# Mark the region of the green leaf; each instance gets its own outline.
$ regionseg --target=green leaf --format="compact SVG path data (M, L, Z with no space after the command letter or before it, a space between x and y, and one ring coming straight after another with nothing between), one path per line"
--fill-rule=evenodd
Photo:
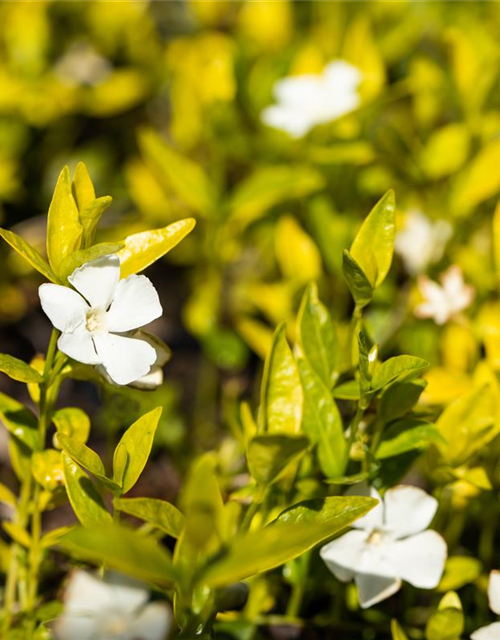
M391 266L394 248L395 228L395 196L393 191L389 190L374 207L363 223L354 240L350 250L351 256L361 268L373 288L378 287L384 280Z
M367 334L363 328L358 332L359 375L360 399L360 408L365 409L369 406L373 393L371 393L370 355L372 352Z
M69 456L62 454L63 466L65 483L68 497L75 514L82 525L86 526L101 525L112 523L112 517L104 504L103 500L95 485L87 475Z
M296 434L300 432L301 426L303 403L303 394L296 362L286 338L286 327L283 322L277 329L274 335L271 350L265 362L261 390L261 403L259 417L260 432Z
M331 387L336 381L338 374L335 370L335 365L337 345L337 341L334 324L326 307L319 301L316 283L311 283L307 288L302 300L297 319L297 342L301 352L313 370L323 381L327 387Z
M230 201L231 217L232 221L245 225L255 220L274 206L283 202L295 201L321 189L324 185L324 179L319 172L306 166L273 166L258 169L236 188Z
M162 407L158 407L144 415L131 425L123 435L115 451L115 456L113 462L113 475L114 481L122 487L122 492L126 493L135 485L147 462L151 451L155 434L162 411ZM127 458L117 455L118 450L120 447L124 448L127 454ZM122 482L116 481L118 477ZM127 465L123 469L123 463Z
M185 237L190 233L195 226L196 222L193 218L187 218L171 224L163 228L141 232L128 236L124 241L124 247L118 253L121 264L121 278L125 278L132 274L139 273L166 254L178 244Z
M104 466L98 454L88 447L82 441L71 438L62 433L58 433L58 443L67 455L82 467L88 471L104 484L108 488L114 492L119 492L122 488L106 476Z
M317 446L318 459L322 470L326 477L332 478L343 474L345 470L346 442L344 436L342 420L336 404L329 389L321 378L311 369L306 361L299 359L298 364L301 381L304 393L304 412L302 426L303 430Z
M420 373L430 366L428 362L420 358L406 355L399 355L391 358L381 364L376 368L372 378L371 386L374 391L381 389L400 376L407 374Z
M247 459L250 472L253 478L260 484L267 485L279 479L282 474L291 463L295 461L306 451L310 444L308 438L300 436L296 436L277 434L263 434L255 437L250 440L247 450Z
M185 524L185 519L182 513L178 509L168 502L162 500L149 498L114 498L114 504L115 508L123 512L145 521L159 529L166 534L177 539L181 534Z
M371 302L373 295L373 288L362 269L347 250L343 250L342 272L357 307L361 309Z
M298 504L282 513L277 519L264 528L236 536L223 554L213 560L205 569L199 577L199 582L213 588L218 588L275 568L297 557L346 527L363 515L376 505L377 501L371 498L355 497L330 497L322 499L307 501Z
M459 589L467 584L474 582L481 575L482 569L482 565L480 561L475 558L466 556L454 556L447 559L443 575L437 589L442 592Z
M444 596L439 605L438 610L434 612L428 620L426 625L425 634L426 640L459 640L464 629L464 616L460 601L457 595L453 592L449 592Z
M443 443L444 439L436 425L432 424L420 419L402 419L391 425L385 434L384 438L377 449L376 456L379 459L389 458L412 450L425 448L434 443Z
M54 283L59 283L58 279L48 264L37 250L24 240L24 239L13 232L0 228L0 236L20 255L33 267L49 280Z
M105 563L109 567L138 579L153 583L161 587L168 588L173 586L177 577L167 549L157 543L155 539L143 535L122 526L112 525L101 526L88 528L78 527L63 536L60 541L59 546L76 558L99 564Z
M112 200L111 196L102 196L91 201L82 209L80 209L79 215L83 230L83 239L82 246L89 247L92 243L96 232L97 226L105 210L112 204Z
M392 621L391 619L391 630L392 640L408 640L407 636L397 621L397 620L393 619Z
M19 544L27 549L31 549L32 542L31 538L28 532L22 527L14 523L8 521L4 521L1 526L15 542Z
M72 192L77 206L80 211L91 202L95 199L95 190L86 165L82 162L78 162L76 167L72 185Z
M75 251L66 257L61 263L59 271L60 277L65 281L76 269L89 262L97 259L101 257L117 253L124 247L124 244L101 243L86 249Z
M5 485L2 483L0 483L0 502L12 507L16 507L17 503L17 499L13 492Z
M6 354L0 354L0 372L4 373L14 380L26 383L32 383L39 384L43 381L43 377L32 367L21 360Z
M72 187L69 170L67 166L60 173L49 209L47 225L47 253L50 265L54 272L59 276L60 268L65 258L80 248L83 231L83 227L80 222L78 209L72 193Z
M44 449L46 450L33 452L32 461L32 472L33 476L39 484L49 491L55 490L57 486L63 482L63 470L61 457L61 453L53 449Z
M379 414L382 420L386 423L394 420L404 415L410 411L418 401L427 384L426 380L417 380L415 381L409 381L395 382L386 388L382 395L379 407Z
M6 395L0 392L0 418L7 430L21 442L30 450L37 449L39 442L38 423L34 414L20 403Z
M201 167L176 151L164 141L151 128L139 132L139 146L142 152L156 177L169 193L173 191L181 201L198 213L208 216L216 211L217 205L217 198L215 188Z
M90 432L91 425L89 416L81 409L76 407L66 407L52 412L51 418L56 428L58 433L63 434L74 440L85 443L88 439Z
M333 389L332 394L334 398L339 399L346 400L355 401L359 400L360 396L360 386L358 380L352 379L354 380L349 380L338 385Z

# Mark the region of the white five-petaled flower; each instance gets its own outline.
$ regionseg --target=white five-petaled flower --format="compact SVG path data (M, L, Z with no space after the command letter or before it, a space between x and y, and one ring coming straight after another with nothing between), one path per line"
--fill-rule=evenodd
M404 485L400 485L386 491L383 501L376 490L365 486L354 488L349 494L367 494L380 500L380 504L365 516L353 523L354 529L323 547L320 554L327 566L338 579L346 582L354 579L358 588L359 601L362 608L367 608L391 596L400 589L403 580L418 588L431 589L437 586L442 575L447 554L447 547L443 538L436 531L426 530L433 518L437 508L437 501L419 488Z
M395 241L395 250L401 256L407 271L413 276L424 272L428 265L439 260L442 256L446 244L452 233L452 227L447 221L443 220L432 221L419 210L411 210L406 214L404 228L397 233Z
M293 137L299 138L305 135L314 127L334 120L356 109L360 103L358 87L362 79L362 75L359 69L343 60L335 60L326 66L321 74L311 74L287 77L277 82L274 88L274 96L277 104L267 107L262 113L262 121L269 126L285 131Z
M167 604L158 602L149 602L149 591L145 585L110 571L102 580L97 575L78 569L72 575L67 586L64 599L64 610L62 616L52 625L56 640L143 640L164 640L171 625L171 613Z
M474 288L464 283L462 272L458 265L453 265L440 275L439 279L441 284L431 280L425 276L420 276L418 280L418 288L424 299L415 309L415 315L420 318L432 318L437 324L442 325L449 321L470 305L474 298Z
M157 358L157 351L148 341L134 337L130 332L151 322L163 313L157 292L148 278L142 275L132 275L120 281L120 262L117 255L109 255L90 262L75 270L68 278L74 289L49 283L41 285L39 291L42 308L55 327L62 332L57 344L61 352L82 363L92 365L102 365L111 380L120 385L126 385L149 373Z
M488 596L490 609L499 616L500 614L500 571L493 570L490 574L488 589ZM500 640L500 622L496 622L480 628L471 634L471 640Z

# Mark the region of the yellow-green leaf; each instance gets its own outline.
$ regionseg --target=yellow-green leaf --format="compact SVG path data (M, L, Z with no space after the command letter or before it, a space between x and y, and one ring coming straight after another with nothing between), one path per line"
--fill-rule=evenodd
M304 284L319 277L322 271L321 258L319 251L313 240L302 228L292 216L283 216L278 222L275 233L275 251L278 264L283 275L298 285Z
M348 250L344 250L342 258L342 272L357 307L361 309L371 302L373 295L373 286L372 286L363 270L350 254Z
M74 270L91 261L99 258L105 256L118 253L124 247L124 243L100 243L86 249L75 251L66 257L62 262L60 266L59 273L60 277L64 280L75 271Z
M20 255L33 267L53 283L58 283L58 279L47 262L44 259L39 252L22 238L13 232L0 228L0 236Z
M256 436L250 440L247 450L247 459L250 472L253 478L259 483L263 485L267 485L279 479L283 473L291 463L296 461L306 451L309 446L309 442L308 438L301 436L274 434L264 434Z
M397 620L393 619L391 622L391 630L392 640L408 640L407 636L397 621Z
M43 377L32 367L21 360L6 354L0 354L0 372L4 373L14 380L26 383L32 383L39 384L43 381Z
M79 521L85 526L91 526L97 524L107 524L112 522L111 515L105 506L102 498L95 485L85 472L67 455L62 454L63 466L65 483L69 499L72 507Z
M49 491L53 491L58 485L63 483L64 477L61 453L53 449L46 449L43 451L35 451L32 457L32 474L39 484Z
M114 503L114 507L120 511L128 514L145 521L164 532L164 533L177 539L181 534L185 524L185 519L182 513L173 505L163 500L150 498L115 498Z
M38 423L34 414L20 403L12 398L0 392L0 419L6 428L15 438L21 442L31 450L36 449L39 443Z
M58 433L64 434L72 439L85 443L89 435L91 426L90 419L84 411L77 407L65 407L55 411L51 416L52 421L56 427Z
M121 277L125 278L129 275L140 272L170 251L185 237L191 232L197 222L192 218L188 218L171 224L163 228L138 233L128 236L124 241L124 247L118 253L121 264Z
M72 190L78 209L81 211L90 203L95 199L95 192L91 178L87 168L83 162L79 162L76 167L72 185Z

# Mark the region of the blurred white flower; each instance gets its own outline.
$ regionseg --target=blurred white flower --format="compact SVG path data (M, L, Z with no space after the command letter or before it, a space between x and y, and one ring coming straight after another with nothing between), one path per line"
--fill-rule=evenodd
M490 573L488 588L488 596L490 609L499 616L500 614L500 571L495 570ZM500 622L496 622L480 628L471 634L471 640L500 640Z
M167 604L158 602L149 602L149 591L145 585L113 572L108 572L104 578L82 570L77 570L71 576L65 592L63 615L53 624L53 630L56 640L138 640L165 640L171 624L171 613Z
M412 276L423 272L429 264L436 262L442 257L445 246L452 234L452 225L443 219L433 222L419 210L411 210L406 215L404 228L397 233L395 241L395 250L402 258L406 269Z
M444 324L470 305L474 298L474 288L464 283L462 272L459 266L453 265L439 276L440 284L424 276L420 276L418 280L418 288L424 300L415 309L414 314L420 318L432 318L439 325Z
M109 255L92 261L75 270L68 278L76 291L68 287L48 283L40 286L39 291L42 308L54 326L62 332L58 342L59 350L81 363L92 365L102 365L113 382L119 385L126 385L148 374L157 359L157 351L148 341L131 336L126 333L152 322L163 313L157 292L148 278L142 275L132 275L120 281L120 262L117 255Z
M286 77L276 83L273 93L277 104L270 106L263 110L261 117L263 122L269 126L285 131L293 137L298 138L302 137L317 125L326 123L336 119L356 109L360 103L358 87L362 79L362 75L359 69L342 60L335 60L326 66L321 74L311 74Z
M362 608L367 608L391 596L400 589L403 579L418 588L431 589L437 586L442 575L447 554L447 547L443 538L435 531L425 531L434 517L437 507L437 501L422 490L411 486L400 485L386 491L383 501L375 488L357 487L347 493L370 495L380 500L380 504L352 525L355 529L325 545L319 553L327 566L338 579L346 582L354 579L358 588L359 601Z
M112 71L112 67L109 61L101 56L90 46L83 42L78 42L71 45L67 52L57 61L54 67L54 71L61 81L70 86L87 85L93 86L102 82L108 78Z

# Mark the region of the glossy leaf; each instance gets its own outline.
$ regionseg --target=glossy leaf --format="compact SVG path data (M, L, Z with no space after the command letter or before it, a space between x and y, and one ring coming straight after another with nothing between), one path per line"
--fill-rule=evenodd
M247 460L250 472L253 478L260 484L267 485L277 480L290 464L295 461L306 451L309 446L309 439L305 437L277 434L263 434L255 437L250 440L247 450Z
M438 610L433 613L428 620L426 625L425 634L426 640L458 640L461 636L464 629L464 616L460 601L457 595L453 592L448 592L441 601L438 607Z
M58 485L63 483L64 479L61 453L53 449L47 449L35 452L32 457L32 474L39 484L49 491L53 491Z
M75 171L72 184L72 192L78 208L81 211L95 199L95 190L86 165L82 162L78 162Z
M122 492L126 493L135 485L147 462L151 451L155 434L162 411L162 407L158 407L144 415L131 425L123 435L117 446L113 463L113 475L114 481L122 487ZM124 448L127 454L127 458L116 454L120 447ZM122 467L126 464L125 468ZM116 479L119 478L120 482Z
M373 288L363 270L347 250L343 250L342 269L344 278L346 282L357 307L361 309L371 302L373 295Z
M475 558L466 556L453 556L447 559L444 572L440 582L437 588L440 591L445 592L459 589L467 584L474 582L482 574L482 565L480 561Z
M11 231L0 228L0 236L20 255L33 267L49 280L54 283L58 283L58 278L49 265L37 250L33 247L21 237Z
M444 443L445 441L439 430L435 425L420 419L402 419L391 425L384 435L384 438L377 449L376 456L379 459L387 458L405 453L412 450L425 448L434 443Z
M180 536L185 523L185 519L182 513L178 509L168 502L162 500L150 498L115 498L114 503L114 507L120 511L128 514L145 521L164 532L166 534L176 538Z
M167 588L172 587L177 577L168 552L152 538L141 535L137 532L121 526L113 525L101 525L103 526L79 527L62 536L58 546L76 558L99 564L103 564L127 575L142 580Z
M361 268L373 288L378 287L384 280L391 266L394 248L395 228L395 196L393 191L389 190L374 207L363 223L354 240L350 250L351 256Z
M0 354L0 372L4 373L14 380L26 383L32 383L39 384L43 381L43 377L32 367L21 360L6 354Z
M95 235L97 226L104 212L112 203L112 198L109 196L102 196L91 201L82 209L80 209L80 219L83 229L83 246L87 247L91 245Z
M64 407L53 412L51 418L56 428L58 433L63 434L74 440L85 443L88 439L91 426L90 419L84 411L77 407Z
M166 254L172 249L185 237L190 233L195 226L196 222L193 218L187 218L171 224L163 228L141 232L129 236L123 241L124 247L118 253L121 264L121 277L125 278L132 274L139 273Z
M143 130L139 136L139 146L154 174L169 192L173 191L180 200L195 211L207 216L216 210L216 195L214 187L201 167L176 151L164 141L153 130Z
M373 390L378 390L383 388L397 378L403 375L423 372L430 364L426 361L417 357L405 355L399 355L391 358L381 364L376 368L372 378L371 386Z
M413 381L407 381L395 382L386 388L381 398L379 409L379 414L382 420L387 423L404 415L410 411L418 401L427 384L425 380L417 380Z
M62 454L64 477L68 497L75 514L82 525L87 526L92 526L98 524L107 524L112 522L112 517L104 504L103 500L95 485L85 472L67 455Z
M310 368L309 363L304 360L299 360L298 364L301 381L304 393L304 411L302 427L304 431L309 437L312 443L316 444L319 463L323 472L327 478L333 478L343 474L345 470L346 440L345 440L342 420L336 404L328 387L320 376Z
M332 497L323 499L307 501L298 504L282 513L276 520L264 528L246 533L235 538L225 552L211 562L199 578L199 581L213 588L218 588L274 568L295 558L349 525L376 505L377 501L371 498L353 497Z
M296 362L286 338L286 328L283 323L277 329L274 335L272 347L264 366L261 391L261 403L259 417L260 432L296 434L300 432L303 406L303 394Z
M107 255L116 254L125 245L121 244L101 243L86 249L83 249L73 252L64 259L60 265L59 274L62 279L66 280L68 276L72 274L74 270L91 261Z
M4 425L10 433L31 450L34 450L39 445L38 423L34 414L20 403L6 395L0 392L0 418Z
M58 432L58 443L66 454L78 464L88 471L105 485L109 489L115 493L120 491L120 486L112 480L107 477L105 471L104 466L98 454L84 444L82 441L71 438L64 434Z
M328 388L335 383L338 374L335 369L337 342L335 328L327 308L319 301L316 283L311 283L307 288L302 300L297 319L297 341L301 353L314 371L322 380Z
M83 231L83 227L80 222L78 209L72 193L72 186L68 167L65 167L60 173L49 209L47 225L47 253L50 265L54 272L58 275L63 261L67 257L80 248Z

